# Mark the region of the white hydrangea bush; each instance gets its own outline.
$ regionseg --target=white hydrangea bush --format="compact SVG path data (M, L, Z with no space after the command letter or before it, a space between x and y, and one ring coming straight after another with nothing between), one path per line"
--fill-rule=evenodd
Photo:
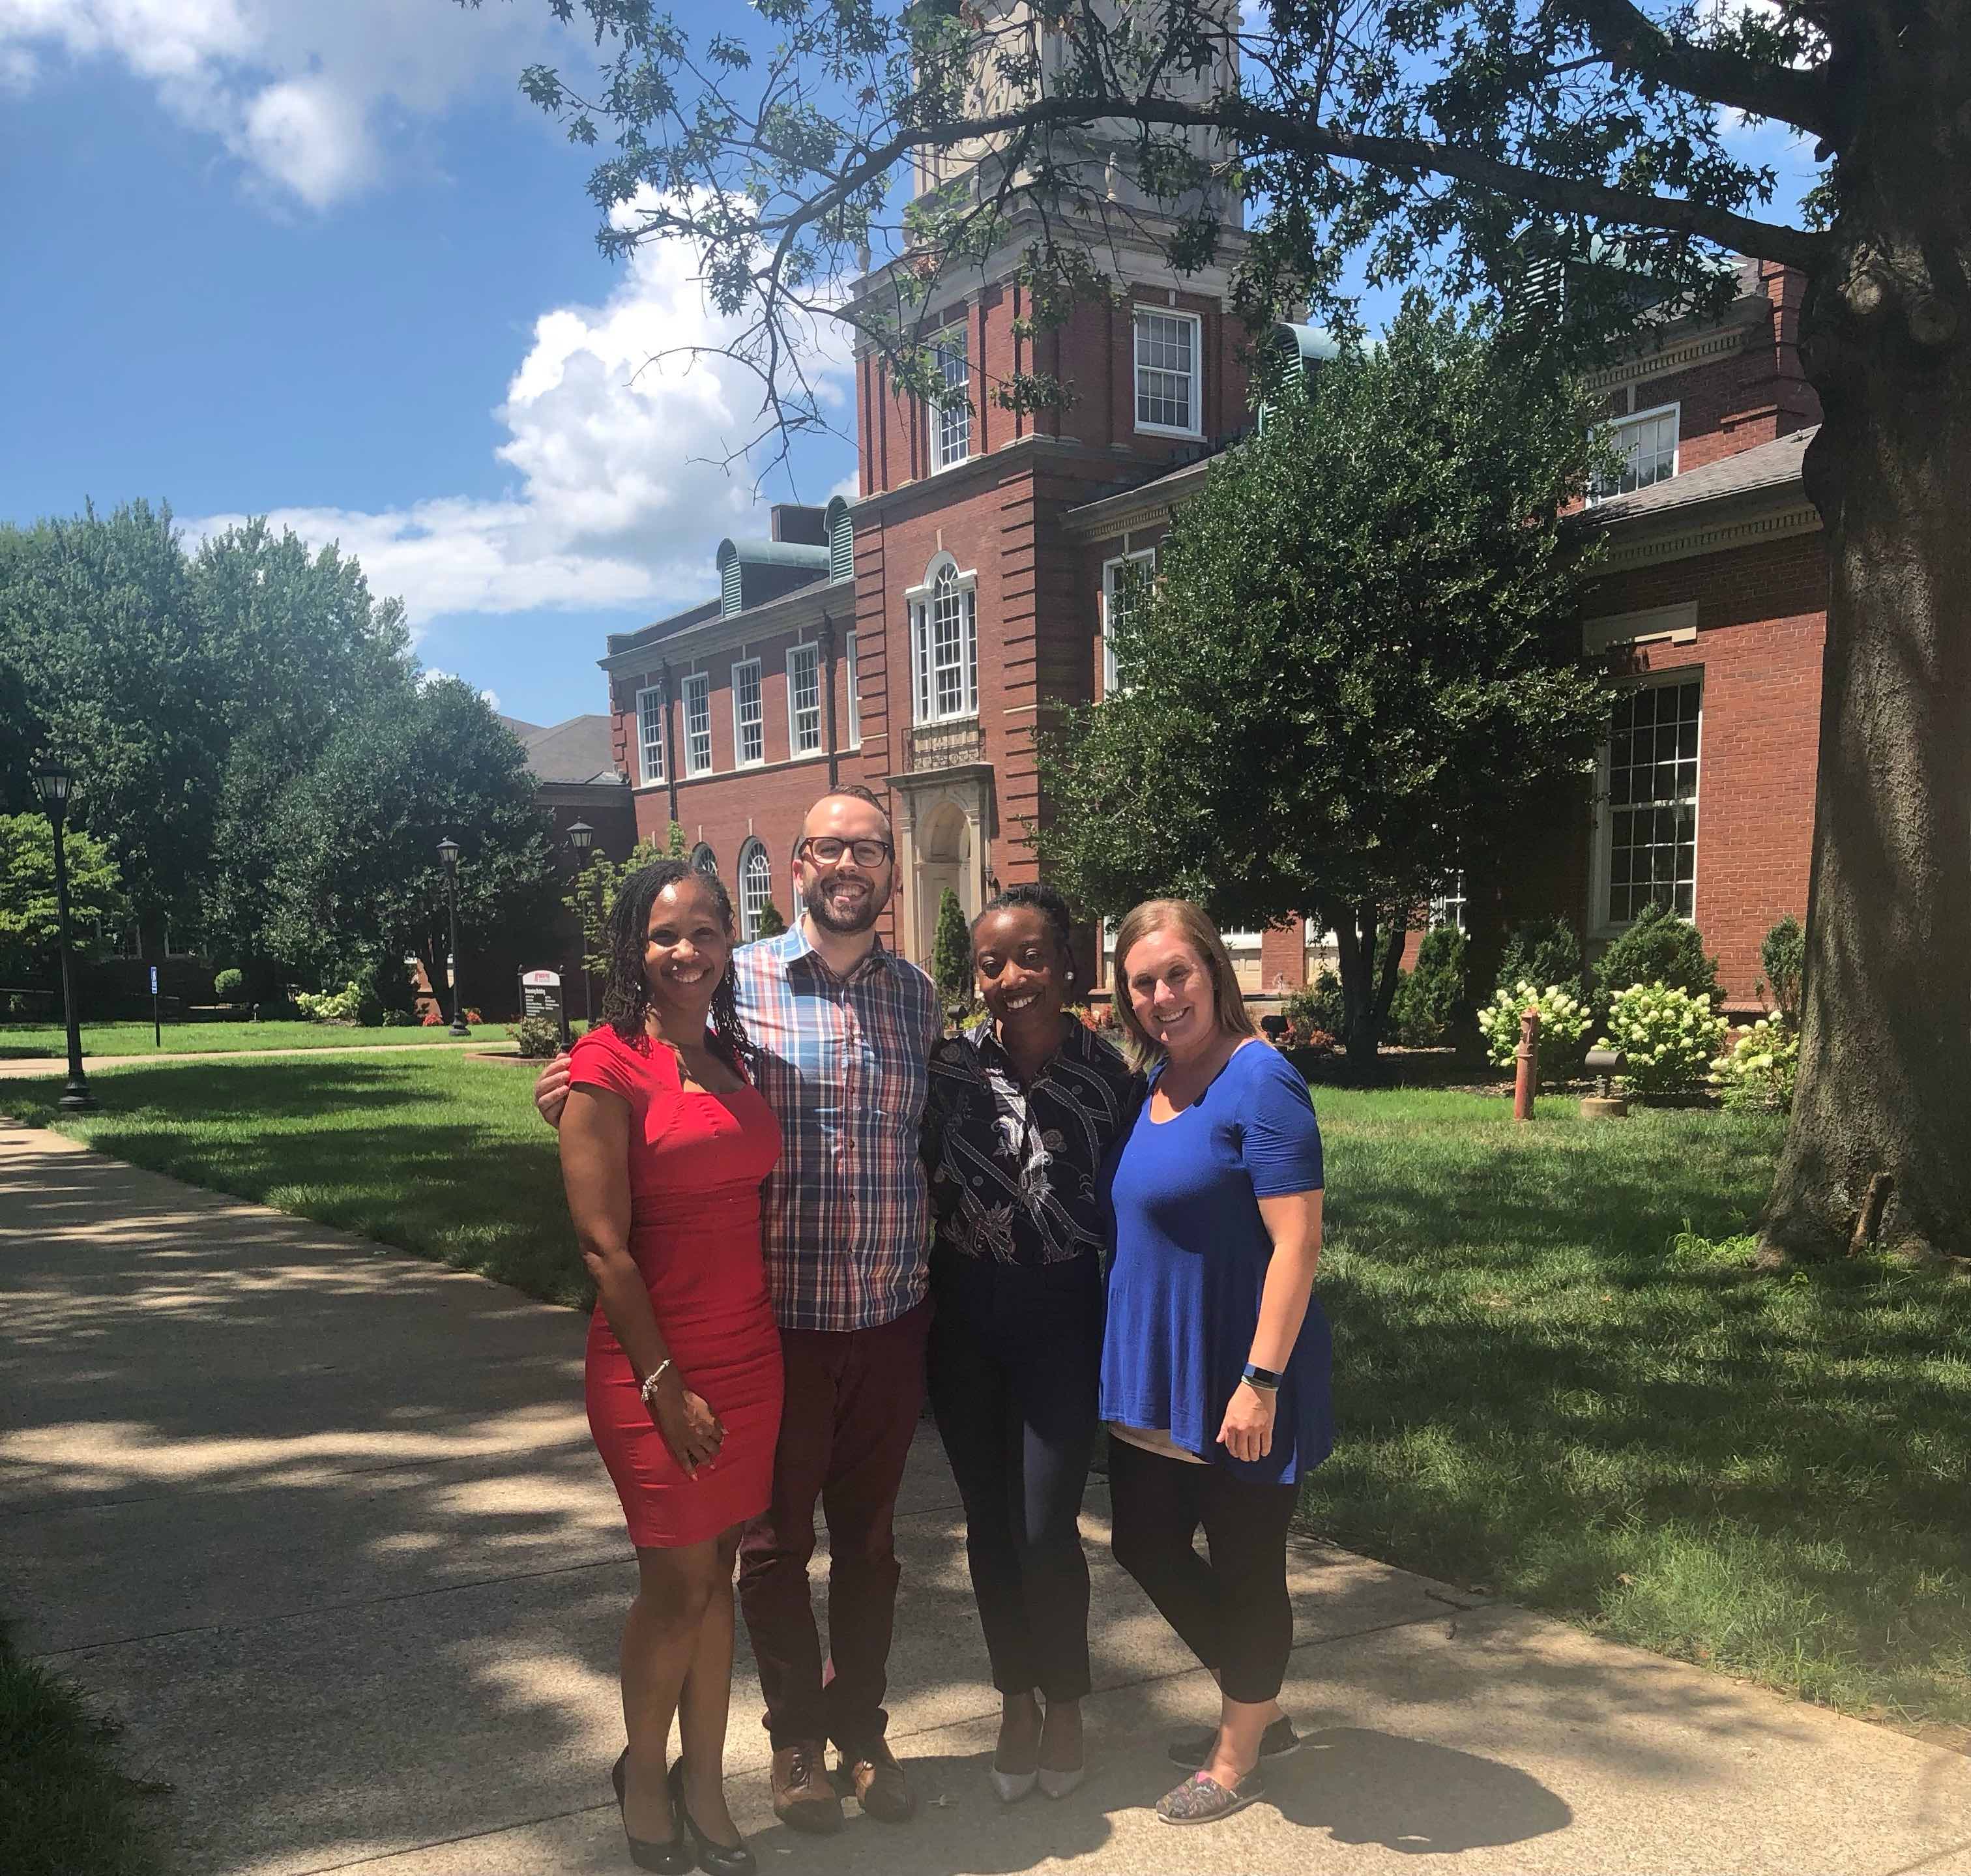
M1539 1058L1543 1071L1550 1073L1572 1063L1581 1053L1580 1045L1589 1025L1589 1014L1583 1002L1557 985L1539 989L1523 980L1511 991L1500 988L1490 1005L1477 1011L1477 1021L1487 1044L1488 1057L1494 1065L1503 1069L1513 1065L1520 1035L1521 1014L1528 1008L1536 1005L1540 1013Z
M1728 1108L1789 1113L1792 1106L1800 1048L1798 1034L1782 1017L1773 1016L1758 1019L1712 1063L1712 1076L1723 1105Z
M1646 1094L1685 1092L1704 1086L1714 1061L1723 1051L1729 1026L1723 1017L1713 1012L1710 998L1657 983L1633 985L1616 994L1611 1002L1607 1032L1595 1044L1598 1048L1620 1050L1627 1060L1622 1078L1631 1089Z

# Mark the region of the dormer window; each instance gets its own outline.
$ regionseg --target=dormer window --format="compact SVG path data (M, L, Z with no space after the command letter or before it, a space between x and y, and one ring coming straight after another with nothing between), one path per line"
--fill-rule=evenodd
M1600 502L1647 487L1675 475L1677 471L1680 405L1673 404L1643 412L1609 424L1604 434L1621 459L1619 471L1596 476L1590 500Z
M1197 315L1184 312L1139 308L1134 318L1137 431L1194 438L1202 435L1200 389L1202 321Z

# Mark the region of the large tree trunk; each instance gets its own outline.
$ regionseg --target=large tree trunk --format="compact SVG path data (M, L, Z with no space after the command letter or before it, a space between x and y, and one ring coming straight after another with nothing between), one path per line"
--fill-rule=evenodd
M1389 941L1378 954L1376 936L1384 922L1374 905L1362 904L1350 907L1334 921L1344 1002L1344 1045L1352 1075L1363 1080L1374 1080L1379 1071L1378 1054L1393 992L1400 975L1404 932L1399 921L1389 921Z
M1806 484L1826 523L1830 583L1800 1074L1796 1105L1764 1225L1769 1249L1826 1255L1866 1237L1902 1248L1971 1252L1971 352L1964 193L1904 152L1909 197L1922 202L1923 246L1853 243L1844 277L1816 281L1807 305L1809 370L1823 398L1826 422L1806 459Z

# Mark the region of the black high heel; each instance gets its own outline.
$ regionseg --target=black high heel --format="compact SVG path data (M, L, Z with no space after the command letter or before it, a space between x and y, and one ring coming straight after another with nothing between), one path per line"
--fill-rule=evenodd
M690 1816L683 1796L683 1760L675 1762L669 1774L669 1786L674 1812L688 1831L696 1849L696 1868L709 1876L755 1876L757 1867L755 1855L743 1842L737 1846L723 1846L710 1839Z
M640 1869L659 1873L659 1876L686 1876L694 1868L693 1858L681 1823L669 1842L660 1843L637 1839L629 1832L625 1819L624 1830L631 1861ZM625 1808L627 1747L612 1767L611 1780L621 1817ZM682 1806L676 1812L682 1818Z

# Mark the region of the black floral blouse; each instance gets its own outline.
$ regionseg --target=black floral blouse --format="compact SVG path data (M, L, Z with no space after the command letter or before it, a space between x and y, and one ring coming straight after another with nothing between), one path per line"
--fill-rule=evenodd
M934 1251L1031 1266L1100 1254L1104 1239L1098 1195L1105 1159L1131 1125L1144 1095L1144 1083L1113 1048L1075 1018L1064 1015L1064 1045L1030 1087L1023 1087L989 1018L937 1044L931 1056L922 1147L934 1219Z

